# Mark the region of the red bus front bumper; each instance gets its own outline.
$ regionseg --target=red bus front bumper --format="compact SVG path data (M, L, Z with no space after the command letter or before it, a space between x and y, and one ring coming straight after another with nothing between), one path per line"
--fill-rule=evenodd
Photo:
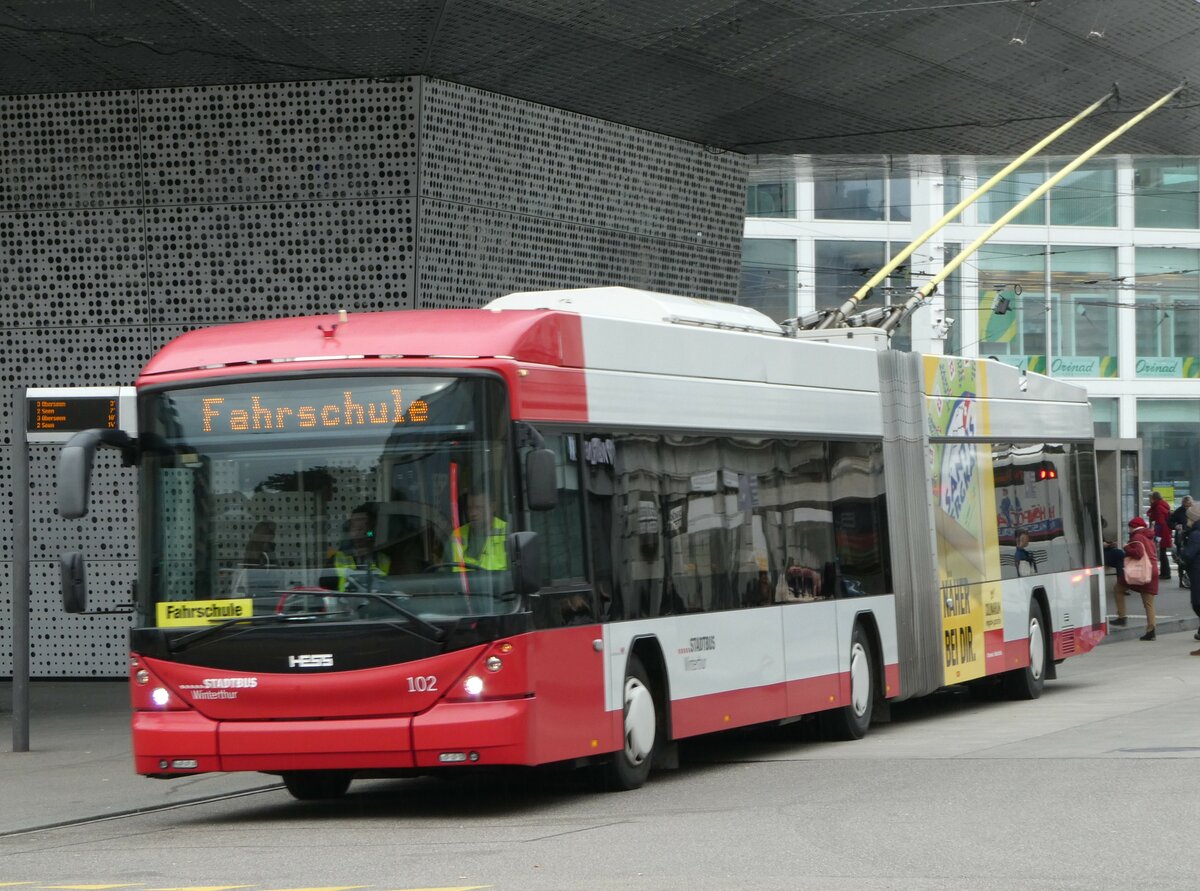
M133 717L135 771L148 775L180 775L211 771L268 771L397 769L443 767L461 763L520 765L533 763L528 748L534 702L533 698L480 702L444 702L417 716L315 720L259 721L216 721L194 711L136 712Z

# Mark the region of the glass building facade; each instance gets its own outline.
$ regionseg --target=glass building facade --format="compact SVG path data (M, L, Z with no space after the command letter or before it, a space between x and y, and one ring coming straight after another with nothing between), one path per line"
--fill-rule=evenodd
M991 358L1021 368L1072 380L1089 390L1097 436L1142 440L1143 495L1155 487L1174 502L1200 488L1200 158L1095 157L1031 203L940 285L929 303L909 317L893 339L894 348ZM740 299L779 320L840 305L889 259L1010 161L1006 158L920 156L795 158L765 158L751 170ZM901 302L1070 160L1032 158L923 245L862 303L862 309ZM771 195L770 211L762 210L759 194Z

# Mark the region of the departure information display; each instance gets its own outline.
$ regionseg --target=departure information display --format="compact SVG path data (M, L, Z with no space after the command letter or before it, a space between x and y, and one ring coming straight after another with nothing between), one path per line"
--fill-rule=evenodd
M72 433L94 428L117 429L119 425L119 397L115 394L111 396L40 396L27 398L27 424L26 429L28 433Z

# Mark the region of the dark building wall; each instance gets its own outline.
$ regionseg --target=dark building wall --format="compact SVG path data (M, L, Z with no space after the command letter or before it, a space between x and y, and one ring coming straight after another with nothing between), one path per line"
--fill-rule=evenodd
M444 82L414 78L388 82L344 81L199 87L79 94L0 97L0 313L5 387L127 385L158 346L187 329L222 322L331 311L475 306L512 291L615 284L732 301L737 290L744 205L744 158L663 136ZM59 609L57 556L66 547L82 547L88 560L93 606L103 607L126 601L134 572L136 481L108 452L99 457L91 515L81 523L62 522L53 513L55 447L31 446L32 674L36 677L117 676L125 674L125 616L67 617ZM0 615L10 615L12 590L12 398L4 404L0 501ZM12 674L11 626L0 621L0 675Z

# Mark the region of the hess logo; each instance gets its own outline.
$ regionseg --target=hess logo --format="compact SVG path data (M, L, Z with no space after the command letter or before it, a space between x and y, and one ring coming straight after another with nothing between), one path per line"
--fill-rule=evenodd
M293 655L288 657L288 668L310 668L333 667L333 654L303 654L301 655Z

